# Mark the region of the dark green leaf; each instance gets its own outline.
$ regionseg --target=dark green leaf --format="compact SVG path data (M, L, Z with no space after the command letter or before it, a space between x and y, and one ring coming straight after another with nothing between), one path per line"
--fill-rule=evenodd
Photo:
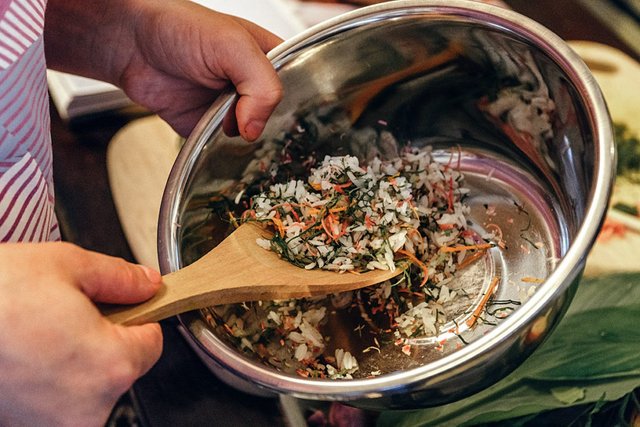
M565 317L569 317L573 314L593 309L601 309L621 307L640 304L640 274L636 273L626 273L594 278L583 279Z
M523 381L515 387L506 390L490 388L470 398L444 406L416 411L387 411L380 415L379 426L400 427L439 426L467 426L500 421L534 414L554 409L567 407L572 405L560 402L543 383L539 384ZM576 403L586 403L617 400L626 395L640 384L640 377L633 377L606 381L572 383L572 387L581 388L585 391L583 399Z
M585 389L578 387L557 387L550 389L550 393L563 404L573 404L580 401L584 399L585 395Z
M635 325L640 325L640 303L626 307L595 309L567 316L548 340L534 355L536 364L527 363L527 371L519 373L523 377L553 381L568 380L599 379L619 376L640 375L640 329Z

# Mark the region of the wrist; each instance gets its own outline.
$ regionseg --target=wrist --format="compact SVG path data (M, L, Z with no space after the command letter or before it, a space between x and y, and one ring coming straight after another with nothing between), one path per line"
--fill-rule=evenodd
M144 0L48 0L45 18L45 50L48 68L76 74L117 84L121 74L135 48L136 41L135 34L137 23Z

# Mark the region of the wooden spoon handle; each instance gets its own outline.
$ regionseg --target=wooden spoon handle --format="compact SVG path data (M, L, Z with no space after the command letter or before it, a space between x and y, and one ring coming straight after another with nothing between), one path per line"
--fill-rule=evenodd
M202 293L197 295L187 296L180 289L181 281L172 279L169 275L163 277L163 283L161 288L154 297L140 304L126 305L117 305L101 307L102 313L114 323L126 325L140 324L159 321L174 316L183 312L202 308L219 303L216 295L219 290L212 290L209 295Z
M115 323L126 324L139 324L161 320L184 312L219 304L226 304L258 299L261 295L262 281L268 282L265 277L265 266L253 260L258 256L276 257L269 262L282 263L275 253L260 248L255 242L255 231L247 227L241 227L212 250L194 263L177 271L164 275L162 287L151 299L139 304L104 307L102 313ZM266 268L274 269L268 264Z

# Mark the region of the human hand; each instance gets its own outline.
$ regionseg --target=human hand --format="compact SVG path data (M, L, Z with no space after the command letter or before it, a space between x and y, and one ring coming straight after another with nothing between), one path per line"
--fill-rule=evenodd
M275 35L247 21L213 11L190 1L178 0L109 0L49 0L45 28L45 41L48 65L53 68L101 79L121 86L132 100L162 117L181 135L187 136L212 102L231 81L239 94L234 120L225 121L225 130L232 133L234 126L246 140L254 140L260 135L266 121L282 96L282 88L275 70L264 54L282 41Z
M123 260L84 250L71 244L58 242L35 244L0 244L0 425L63 425L102 426L118 398L158 360L162 349L162 334L158 324L127 327L113 324L103 316L92 302L133 303L146 300L158 290L161 280L159 272L128 263Z
M188 134L230 79L240 96L235 109L238 131L246 140L254 140L260 135L270 114L280 100L282 88L273 67L264 54L279 43L280 39L263 29L247 21L213 12L194 3L180 2L154 2L143 9L136 27L136 45L120 79L120 85L133 100L150 108L171 124L181 134ZM234 125L227 124L227 130L231 132Z

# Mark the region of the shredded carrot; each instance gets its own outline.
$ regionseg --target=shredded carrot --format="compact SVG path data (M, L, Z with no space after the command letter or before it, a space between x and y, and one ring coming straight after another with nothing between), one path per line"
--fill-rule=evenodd
M420 232L417 228L409 228L407 231L407 235L410 236L417 236L418 238L422 238L422 236Z
M316 216L321 212L320 209L314 208L315 207L310 207L307 211L307 215L310 216Z
M471 264L485 255L486 251L487 250L483 250L473 253L472 255L465 257L463 261L458 264L458 270L460 270Z
M324 217L321 222L322 226L328 237L335 241L341 237L346 233L348 225L346 222L339 223L336 219L334 215L331 213ZM334 226L339 225L339 228L336 232Z
M468 327L472 327L475 323L484 309L488 300L492 296L499 281L499 277L495 276L489 286L480 303L476 308L469 319L467 319L466 323Z
M450 230L455 228L455 224L447 223L443 224L438 224L438 226L440 229L441 230Z
M543 283L544 281L544 279L526 276L521 278L521 281L527 283Z
M283 207L287 208L292 209L295 207L300 207L304 205L298 203L284 202L279 204L274 205L271 209L273 210L278 208Z
M344 184L333 184L333 187L336 192L343 194L345 189L351 186L353 183L349 181L350 182L348 182Z
M494 246L490 243L485 243L483 244L467 245L445 246L440 248L440 251L445 253L458 252L469 250L485 250Z
M334 213L344 211L347 209L347 206L341 206L343 207L339 207L331 208L330 207L329 212Z
M333 231L331 230L330 217L331 216L325 216L321 221L322 228L323 228L328 237L332 238L333 234ZM329 221L329 225L328 223Z
M287 214L290 213L293 215L296 220L296 221L300 221L300 217L294 208L299 207L303 206L297 203L286 202L272 206L272 210L275 210L278 216L278 218L280 218L278 208L283 208Z
M369 229L373 228L376 224L367 213L365 216L365 225L367 229Z
M402 255L403 255L409 259L415 264L419 266L423 271L423 277L420 286L422 287L427 283L428 279L428 273L429 271L427 266L413 254L403 249L401 249L396 252Z
M271 220L274 224L277 229L279 234L283 237L286 235L285 228L282 222L278 216L274 216Z
M244 222L247 218L248 217L254 219L256 218L256 214L255 210L251 209L252 210L247 210L243 212L241 216L241 220Z
M454 202L453 181L453 177L449 177L449 189L447 193L448 210L453 213L454 207Z

